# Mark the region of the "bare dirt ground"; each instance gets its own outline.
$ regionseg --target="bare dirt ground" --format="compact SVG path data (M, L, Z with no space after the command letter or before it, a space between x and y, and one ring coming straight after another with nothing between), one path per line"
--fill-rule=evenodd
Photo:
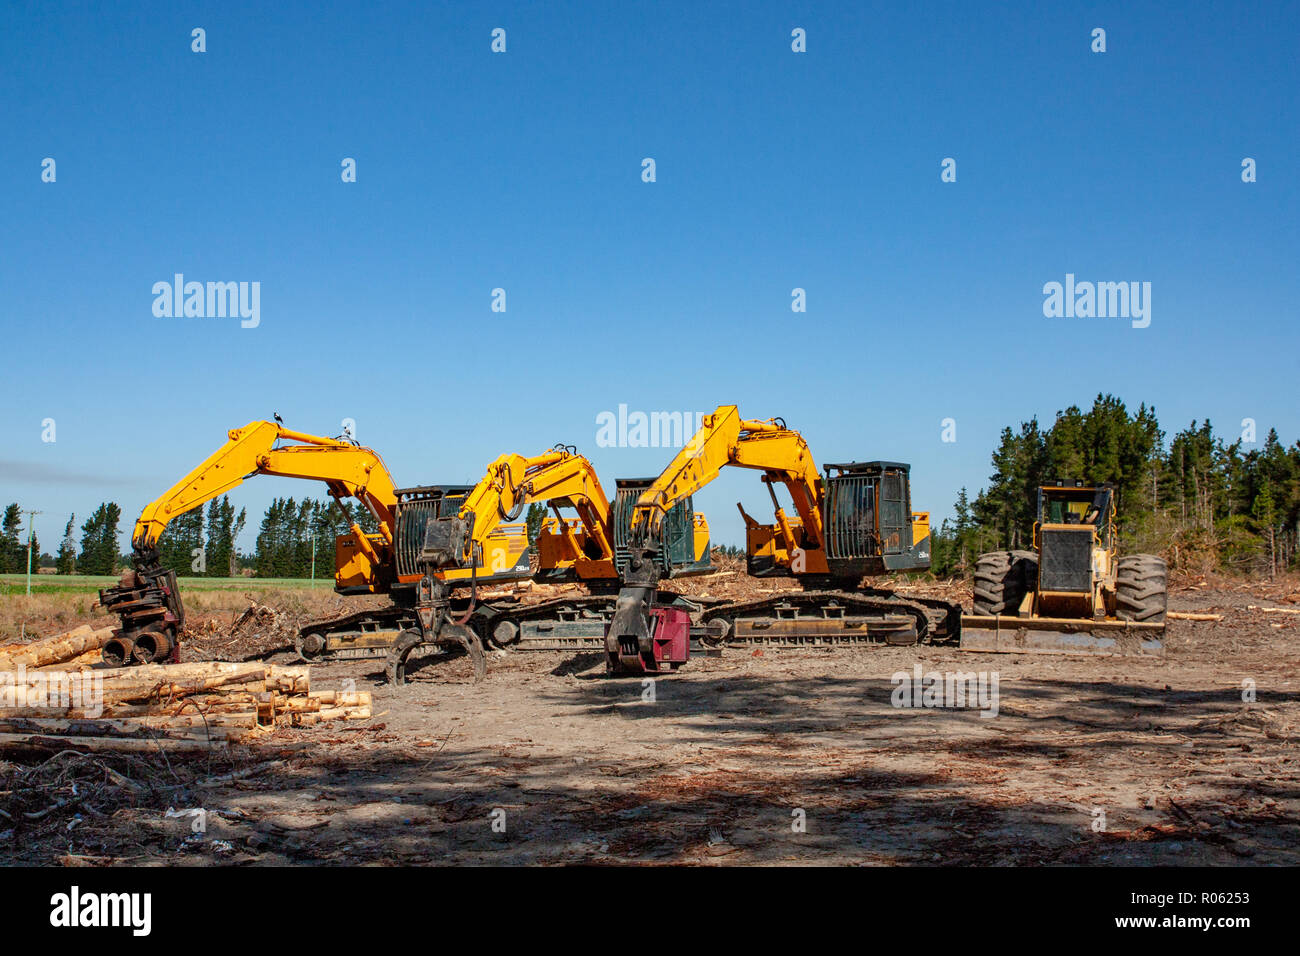
M1222 622L1172 621L1164 660L975 654L934 647L824 651L729 651L656 681L651 701L639 679L608 680L596 655L537 653L490 656L487 681L473 685L463 660L423 668L405 688L389 688L369 661L316 667L312 678L332 687L350 677L375 694L375 717L369 721L277 730L258 746L165 766L136 758L70 757L38 766L0 763L0 850L11 863L476 864L1275 864L1300 862L1299 615L1266 613L1249 605L1300 608L1294 583L1249 586L1213 581L1173 591L1171 609L1223 613ZM997 671L1000 695L997 717L987 719L974 709L899 709L891 705L892 675L918 664L926 671ZM197 654L244 647L226 615L193 645ZM190 817L167 817L167 809L206 809L206 834L192 834ZM229 783L202 780L240 769L254 772ZM49 811L79 781L81 797ZM1255 682L1257 701L1243 702L1243 681Z

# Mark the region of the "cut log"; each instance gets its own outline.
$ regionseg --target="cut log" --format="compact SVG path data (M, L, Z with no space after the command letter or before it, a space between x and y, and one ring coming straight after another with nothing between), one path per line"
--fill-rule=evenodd
M255 711L255 701L251 699L230 701L222 699L214 703L203 697L188 697L177 701L145 703L104 702L102 706L43 706L34 702L20 706L0 708L0 719L15 717L78 719L116 718L146 716L172 716L184 714L209 715Z
M73 736L103 736L107 735L191 739L201 736L239 737L255 726L254 714L250 712L232 721L232 715L222 715L211 718L206 722L200 717L153 717L78 719L44 718L0 718L0 732L24 734L40 733Z
M72 672L85 671L95 667L102 662L102 650L97 648L69 660L43 666L35 669L44 672L63 671Z
M372 707L368 702L360 705L352 706L322 708L319 712L294 714L293 719L296 724L309 725L329 720L354 720L369 719L372 715Z
M363 703L370 704L372 700L370 691L353 692L337 691L314 691L308 696L312 699L316 700L323 704L343 706L355 706Z
M208 661L176 664L149 664L126 667L101 669L97 673L106 681L125 679L136 681L157 680L176 682L193 679L207 679L218 676L256 675L258 679L266 679L267 665L255 662L239 663Z
M24 652L41 643L56 638L65 638L80 637L92 632L96 629L88 624L82 624L72 630L46 638L41 638L26 642L0 644L0 657L6 657Z
M276 702L275 707L277 713L295 713L320 711L324 703L319 699L306 697L283 698Z
M1166 617L1170 619L1197 621L1221 621L1223 618L1223 614L1181 612L1167 612Z
M151 739L132 737L111 737L66 736L34 733L28 734L0 733L0 750L56 750L73 749L93 751L151 752L162 751L185 752L204 752L214 749L224 749L229 744L225 738L215 737L208 739Z
M265 681L252 675L228 675L177 683L155 682L130 683L123 681L104 686L104 697L106 701L123 702L141 702L149 700L165 700L208 693L226 686L237 685L242 689L256 693L265 692Z
M309 665L293 666L271 665L266 672L267 690L288 694L306 694L310 692L310 669Z
M99 649L112 638L115 629L111 627L95 629L88 625L84 625L72 631L37 640L25 645L10 645L0 649L0 671L15 671L19 666L32 669L71 660L89 652Z
M260 694L266 690L266 667L259 664L230 664L218 662L204 662L195 664L151 665L95 671L94 675L104 677L104 695L106 700L123 701L140 701L152 698L161 700L227 689Z

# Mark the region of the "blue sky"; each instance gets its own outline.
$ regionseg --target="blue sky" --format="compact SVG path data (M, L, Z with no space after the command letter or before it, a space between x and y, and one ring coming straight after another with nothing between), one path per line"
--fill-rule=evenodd
M1300 201L1295 4L875 4L137 4L8 3L0 13L0 303L10 373L0 378L0 498L43 510L35 528L52 551L68 515L117 499L129 524L142 507L218 446L229 428L278 412L292 428L334 436L348 417L403 484L474 480L501 451L534 452L564 440L590 455L605 478L657 473L669 452L595 447L596 417L603 410L703 410L734 402L746 417L784 416L824 462L887 457L914 463L914 506L947 515L960 486L982 487L1000 428L1108 393L1154 405L1167 431L1207 416L1225 433L1249 416L1290 443L1300 438L1294 383L1300 290ZM1152 283L1152 325L1134 330L1125 319L1045 319L1042 286L1065 278ZM232 318L155 318L151 286L179 272L194 280L261 282L260 326L245 330ZM760 515L767 495L752 474L723 477L699 497L720 542L742 542L736 500ZM234 496L256 521L272 495L320 492L288 479L254 479ZM356 158L357 183L340 181L342 158ZM1242 158L1257 160L1258 182L1241 182ZM807 313L791 313L792 288L806 289ZM494 27L507 30L507 53L490 52ZM957 182L939 181L944 157L957 160ZM790 51L793 28L807 30L807 53ZM491 289L506 289L507 312L491 312ZM1107 52L1090 52L1093 28L1106 29ZM192 28L206 29L206 53L191 52ZM642 158L655 158L657 182L641 182ZM940 441L945 417L957 419L957 442ZM43 158L56 159L57 182L41 182ZM44 418L56 420L57 441L41 442Z

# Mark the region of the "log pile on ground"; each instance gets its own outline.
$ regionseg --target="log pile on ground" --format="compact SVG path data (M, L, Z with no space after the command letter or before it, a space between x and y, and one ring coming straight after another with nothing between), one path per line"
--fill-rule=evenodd
M203 663L145 665L123 668L53 669L0 673L0 750L171 751L200 751L256 741L277 726L303 726L334 719L368 719L371 715L370 693L311 689L309 666L279 666L256 663Z

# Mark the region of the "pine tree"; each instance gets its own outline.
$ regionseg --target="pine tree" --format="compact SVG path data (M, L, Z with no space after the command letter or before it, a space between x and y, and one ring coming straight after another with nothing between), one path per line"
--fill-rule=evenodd
M528 507L525 520L529 546L534 544L540 532L542 524L547 514L548 508L543 502L532 502Z
M954 546L951 561L953 567L964 572L971 560L973 551L978 549L972 540L975 529L966 487L962 486L955 507L956 520L951 532Z
M239 556L236 545L238 537L243 531L247 517L246 508L241 508L229 530L230 547L227 571L228 577L236 577L239 573Z
M301 579L309 578L313 570L313 520L316 504L312 499L307 498L299 503L295 519L294 570L292 576Z
M1275 577L1277 567L1276 542L1275 537L1276 507L1270 486L1266 483L1261 486L1255 498L1251 511L1252 531L1261 537L1268 566L1269 578Z
M104 572L100 569L101 561L98 552L99 543L101 539L101 529L105 519L105 505L101 504L81 526L82 535L80 552L77 563L84 574L99 574Z
M978 495L972 510L979 524L993 533L993 547L1022 548L1031 540L1037 489L1043 478L1046 460L1045 442L1036 418L1022 424L1018 434L1008 427L1003 429L998 450L993 455L994 474L990 478L990 487Z
M256 541L255 572L258 577L276 577L279 546L281 535L283 500L277 497L269 504L262 520Z
M175 517L168 525L159 538L158 545L160 564L182 576L190 576L204 573L198 568L206 568L206 555L204 551L204 524L202 507L196 507ZM205 559L199 563L200 555Z
M22 523L22 511L18 503L12 503L5 508L0 526L0 573L15 573L19 571L19 553L24 549L19 537Z
M59 547L56 562L56 574L72 574L76 572L76 543L72 533L75 521L75 512L66 523L63 539Z
M120 558L117 539L121 510L116 503L109 502L101 504L82 526L81 554L77 562L83 574L112 575L117 574Z
M227 495L209 502L206 525L207 549L206 553L207 565L206 575L210 577L228 577L233 574L232 568L235 557L235 536L239 533L235 526L235 513Z

